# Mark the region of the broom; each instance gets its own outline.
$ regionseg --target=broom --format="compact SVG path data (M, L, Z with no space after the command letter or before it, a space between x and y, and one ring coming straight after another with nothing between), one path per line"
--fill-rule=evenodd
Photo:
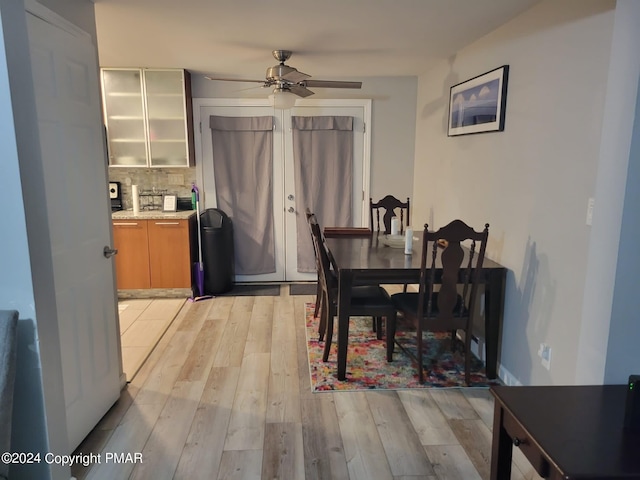
M188 299L192 302L208 299L213 297L210 295L204 295L204 267L202 259L202 250L201 227L200 213L199 194L198 187L194 184L192 184L192 193L195 197L195 201L197 221L198 254L198 262L194 263L193 268L193 275L195 279L195 289L193 292L193 297ZM197 296L195 291L197 289Z

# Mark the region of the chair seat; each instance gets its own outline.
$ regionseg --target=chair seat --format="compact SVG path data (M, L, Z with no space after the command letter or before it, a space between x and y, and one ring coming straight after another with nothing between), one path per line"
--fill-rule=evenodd
M368 309L377 310L386 309L395 311L395 308L388 294L385 289L379 286L358 286L352 288L351 305L351 309L364 310Z
M391 296L392 303L393 303L397 310L412 313L416 316L418 309L419 293L415 292L408 292L406 293L397 293ZM432 315L435 316L439 313L437 305L438 305L438 292L432 292ZM458 314L460 307L462 304L462 297L458 294L456 305L454 309L454 313ZM468 313L466 307L462 313L464 314ZM425 310L426 308L426 302L425 304Z

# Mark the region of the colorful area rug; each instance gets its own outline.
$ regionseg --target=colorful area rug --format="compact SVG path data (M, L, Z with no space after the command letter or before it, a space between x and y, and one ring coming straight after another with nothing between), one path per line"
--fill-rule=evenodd
M346 381L337 380L337 324L334 329L334 337L328 362L321 361L325 342L318 342L318 319L313 316L314 304L306 303L305 309L307 344L312 391L358 390L367 389L392 389L464 387L464 355L462 342L454 342L454 352L451 351L450 334L445 333L441 334L425 333L425 377L425 383L420 384L416 368L408 355L396 345L393 362L386 362L386 340L378 340L372 329L372 319L367 317L351 317L350 322ZM482 362L473 355L471 365L471 387L486 387L500 382L487 379ZM406 343L415 343L415 333L407 330L399 322L396 337Z

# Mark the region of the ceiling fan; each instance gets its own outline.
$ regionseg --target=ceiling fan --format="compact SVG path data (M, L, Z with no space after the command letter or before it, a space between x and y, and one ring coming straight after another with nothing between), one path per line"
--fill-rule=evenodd
M295 102L295 96L303 98L315 94L306 87L331 88L345 88L358 89L362 87L362 82L317 80L312 80L310 75L299 71L295 68L285 64L292 54L290 50L273 50L272 54L276 60L280 63L267 69L264 80L252 80L228 78L222 78L207 76L205 77L210 80L229 81L262 83L262 87L273 87L273 92L270 98L273 105L277 108L291 108Z

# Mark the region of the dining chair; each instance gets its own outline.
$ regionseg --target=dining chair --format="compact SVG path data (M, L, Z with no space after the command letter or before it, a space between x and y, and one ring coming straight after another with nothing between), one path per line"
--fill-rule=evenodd
M400 233L403 233L405 228L409 226L410 218L410 200L407 196L407 201L403 202L391 195L387 195L376 203L370 197L370 220L371 230L380 232L383 225L384 229L384 234L391 234L391 222L393 217L397 216L396 211L398 209L400 224ZM382 224L380 216L382 212Z
M320 281L320 271L321 267L320 263L320 259L317 251L316 244L313 239L313 234L311 230L310 223L310 218L315 215L312 214L309 208L306 208L305 212L307 223L309 226L316 265L316 269L318 277L316 284L317 284L316 293L316 299L314 309L314 317L317 318L320 312L321 304L324 302L322 297L323 293L322 287ZM319 341L323 341L324 333L324 327L322 319L319 326Z
M322 289L322 302L320 322L325 327L323 361L327 361L329 357L333 334L334 318L337 314L338 283L337 278L331 270L333 264L335 271L335 262L331 253L327 246L323 235L315 215L311 214L309 218L309 224L320 266L318 279ZM376 338L382 339L382 318L386 318L387 322L395 323L396 309L386 291L381 286L356 286L351 289L351 301L348 307L348 316L365 316L374 318Z
M471 340L472 336L473 314L480 281L480 272L484 260L489 224L485 224L484 230L476 231L461 220L455 220L436 231L430 232L426 223L424 227L419 285L418 292L398 293L391 296L393 303L408 323L414 327L417 339L413 348L395 340L396 322L394 317L387 321L386 332L387 360L392 362L395 343L417 364L420 383L424 383L423 346L423 331L452 332L451 347L453 349L458 329L464 331L465 381L468 386L470 381ZM470 246L463 248L461 242L470 242ZM433 287L439 284L439 290ZM440 265L435 265L438 259Z

